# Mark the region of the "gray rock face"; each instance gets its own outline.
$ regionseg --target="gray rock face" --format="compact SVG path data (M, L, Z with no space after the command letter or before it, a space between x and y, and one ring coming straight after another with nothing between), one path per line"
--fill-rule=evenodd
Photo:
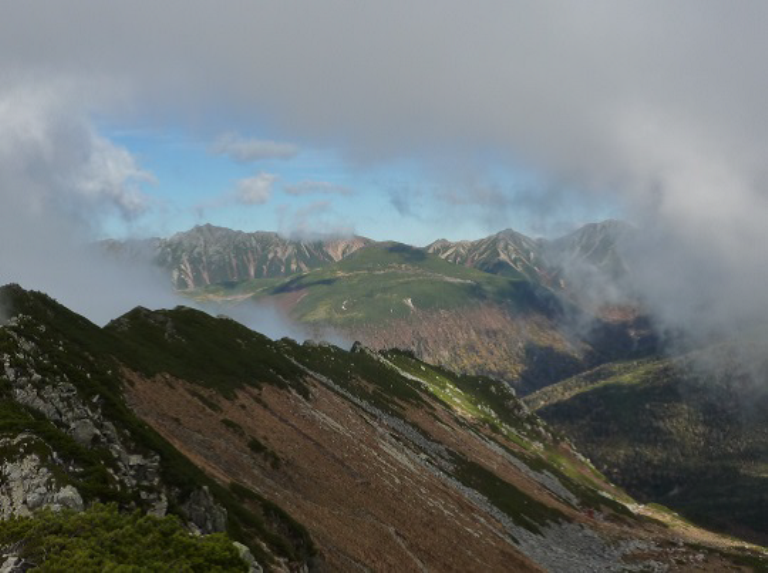
M103 416L99 395L86 400L65 373L42 376L37 372L50 373L51 368L45 368L49 359L35 344L16 331L17 326L28 326L29 317L18 315L4 329L16 343L16 350L0 356L0 377L3 372L10 383L12 396L19 404L38 412L82 446L108 452L113 460L107 464L107 470L115 480L115 488L138 492L148 512L160 518L166 514L170 500L181 505L193 531L205 534L226 531L227 511L216 503L207 488L194 491L184 502L162 482L160 475L160 458L156 453L138 451L131 443L131 436L119 430ZM0 519L29 515L32 511L45 507L83 510L83 500L76 488L67 483L67 476L80 470L67 461L68 467L45 442L29 433L0 440L0 450L5 446L12 456L6 455L0 468ZM65 351L64 343L58 342L58 351ZM83 371L82 376L89 378L90 374Z
M1 559L2 559L2 564L0 564L0 573L20 573L25 570L22 559L16 555L10 554L8 555L3 555Z
M233 542L233 544L237 550L242 560L246 563L249 568L249 573L262 573L263 569L259 563L255 559L250 550L244 545L238 542Z
M156 454L146 455L133 451L129 436L122 435L113 424L103 417L98 395L89 401L85 399L65 374L41 376L38 371L50 372L50 368L44 368L49 358L31 341L18 333L14 327L26 324L31 318L19 314L6 325L5 330L17 344L17 352L0 355L1 371L10 383L12 395L16 402L38 412L82 446L105 448L112 456L114 461L107 470L119 481L118 487L141 489L141 496L157 515L164 515L168 504L159 476L160 460ZM37 454L6 461L2 469L4 478L0 489L3 493L0 502L0 517L5 518L15 515L27 515L31 510L46 506L82 509L84 503L74 486L54 486L52 467L62 465L53 451L42 458ZM37 438L21 435L14 438L14 448ZM37 452L50 450L47 445L39 441ZM63 468L65 474L75 468ZM59 350L64 350L63 344L59 342ZM90 377L84 371L81 376Z
M226 530L227 518L226 510L216 503L210 493L206 486L193 492L182 506L182 510L194 527L195 531L201 534L206 534L223 532Z
M75 422L70 428L71 436L80 444L86 446L90 446L94 439L95 438L101 435L101 434L94 424L89 419L85 418Z
M171 272L173 283L178 289L190 289L226 281L235 281L266 277L286 276L301 271L305 271L339 260L374 241L360 237L339 238L320 241L291 240L269 232L246 233L209 225L203 225L175 235L167 239L157 240L151 247L155 263ZM127 245L112 243L104 246L111 252L119 255L121 251L130 257L130 252L125 252Z
M67 353L67 341L50 340L40 341L26 333L30 331L44 333L45 329L26 315L16 315L3 328L4 353L0 353L0 377L7 381L11 399L27 409L37 412L82 447L98 450L111 477L111 486L118 490L138 492L142 505L150 514L160 517L165 515L170 503L178 504L189 521L190 530L203 534L226 531L227 514L206 488L196 490L185 500L180 499L178 491L170 489L160 478L160 455L135 447L131 434L104 418L101 397L84 395L78 388L87 388L91 373L86 370L61 372L52 366L52 352ZM0 434L0 520L29 515L34 511L45 508L83 511L84 501L76 486L84 469L71 459L62 457L40 436L27 432L16 435ZM22 566L9 548L0 560L4 571L14 571ZM262 571L255 559L251 565L251 571ZM49 348L53 343L55 350L42 351L42 347Z
M45 443L37 437L27 434L21 434L13 438L0 439L0 448L14 449L18 454L13 458L6 458L0 467L0 519L30 515L32 511L46 507L55 510L66 508L81 511L84 506L82 496L73 486L59 483L53 473L47 466L47 462L56 457L55 452L50 451ZM36 452L47 450L47 455Z

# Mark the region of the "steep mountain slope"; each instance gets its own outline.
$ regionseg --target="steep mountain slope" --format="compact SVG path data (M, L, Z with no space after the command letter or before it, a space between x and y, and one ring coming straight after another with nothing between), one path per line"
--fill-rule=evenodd
M604 473L641 499L664 503L697 522L764 543L768 538L768 527L764 518L768 511L768 390L765 382L767 343L753 340L739 340L692 353L676 359L656 359L607 365L544 389L526 398L526 402L543 417L574 440Z
M238 352L222 352L227 342L252 349L237 364L257 350L252 333L229 321L211 318L191 310L151 312L135 311L107 327L131 343L139 368L125 392L136 412L220 481L242 484L232 489L245 500L255 491L279 502L308 527L331 571L371 567L378 570L528 570L581 571L643 568L649 561L692 563L695 558L684 549L669 550L664 541L668 530L631 513L618 499L626 499L522 406L505 384L482 378L460 377L423 363L402 352L373 353L358 345L349 353L332 346L263 341L248 379L221 377L220 359ZM174 358L163 370L156 364L158 348L167 346ZM299 378L301 385L292 387L279 382ZM724 557L714 552L707 555L716 562Z
M180 289L189 289L213 284L289 275L298 272L303 272L341 259L363 246L370 244L370 240L360 237L322 241L296 241L283 238L275 233L261 232L247 233L209 225L204 225L156 242L154 249L154 261L171 272L174 285Z
M12 286L0 288L0 298L12 317L0 327L0 519L25 516L41 508L81 510L94 503L113 503L125 510L139 509L157 517L170 513L181 518L190 530L204 533L227 532L232 538L247 545L260 562L277 570L308 563L312 549L303 530L284 513L262 500L246 507L227 490L206 475L128 409L122 396L121 343L109 334L45 296ZM31 541L12 544L13 532L2 527L2 537L11 543L3 548L6 562L30 558L24 552ZM116 543L113 557L132 549ZM143 523L147 533L153 524Z
M509 229L480 240L454 242L439 240L427 246L425 250L453 263L477 269L494 274L525 278L532 282L543 284L555 289L568 289L568 283L583 280L586 273L605 280L616 281L626 276L629 268L619 252L621 243L637 231L634 227L621 221L608 220L603 222L587 224L564 236L553 240L533 239Z
M625 254L639 237L637 228L621 221L610 220L599 223L588 224L567 235L546 244L542 256L548 261L554 281L558 286L562 295L567 297L580 307L588 311L602 316L615 310L616 305L621 310L638 309L637 294L633 286L632 270Z
M457 376L397 351L374 353L357 344L351 353L331 346L269 340L230 320L217 319L188 308L153 312L139 308L99 329L46 297L12 288L1 291L10 301L14 317L0 329L6 368L2 406L24 412L4 417L3 440L43 440L57 455L42 455L48 446L30 451L8 441L1 451L4 469L24 458L49 468L52 497L41 500L40 507L81 497L83 505L113 496L120 505L159 511L165 494L168 511L207 526L223 518L231 535L247 542L259 561L267 567L342 571L364 568L377 570L594 571L705 567L715 571L731 565L761 563L760 554L741 544L684 526L666 514L638 506L611 485L535 415L531 415L505 384L488 379ZM0 496L2 507L20 498L29 510L35 490L21 496L9 491ZM308 527L308 534L278 506Z
M451 263L422 250L397 243L381 243L363 248L339 262L280 281L258 280L231 286L212 287L192 293L198 299L231 300L238 304L251 292L254 300L274 302L287 312L291 318L322 333L330 327L350 339L357 339L374 348L402 347L412 350L421 358L468 373L492 375L515 382L520 389L536 388L584 369L595 353L586 343L560 332L558 322L563 312L562 305L551 292L519 275L514 277L491 274Z

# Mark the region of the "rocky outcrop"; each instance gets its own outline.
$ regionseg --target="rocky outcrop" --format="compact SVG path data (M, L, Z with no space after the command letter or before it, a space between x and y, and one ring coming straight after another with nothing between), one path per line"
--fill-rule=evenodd
M129 447L127 436L121 436L114 424L104 418L98 394L87 401L65 373L40 375L39 371L51 371L48 367L49 357L31 340L18 333L14 328L28 326L32 319L24 315L19 315L11 320L4 330L16 342L17 350L14 354L7 353L0 356L4 369L6 379L10 382L12 395L17 403L39 413L71 437L80 445L87 448L96 447L108 450L114 459L110 470L121 486L129 490L137 488L141 490L143 499L156 512L167 503L160 482L159 472L160 460L156 454L143 455ZM61 342L58 351L67 352ZM81 376L90 376L86 371Z
M170 499L179 504L191 530L203 534L226 531L226 510L217 503L205 488L196 489L184 499L179 499L179 493L162 482L160 474L161 459L157 453L137 450L132 444L131 435L121 431L104 415L99 394L86 399L65 372L51 374L50 359L35 341L19 333L35 323L30 316L20 315L10 319L3 332L15 342L15 352L0 354L0 362L16 403L43 416L84 448L109 452L111 459L108 471L115 481L114 488L129 492L138 492L142 503L148 512L159 517L166 514ZM0 486L0 519L26 515L43 507L82 510L84 505L82 495L68 479L82 471L70 459L66 462L46 443L34 435L25 433L0 439L0 449L8 452L0 469L3 480ZM66 345L60 341L56 351L66 353ZM77 376L90 377L89 372L80 372Z
M248 573L262 573L263 569L259 563L256 560L249 549L244 545L238 542L234 542L234 545L238 552L241 558L247 565L249 569Z
M84 506L82 497L76 489L55 475L55 469L60 463L58 456L45 442L33 435L25 433L12 438L0 438L0 451L5 453L0 468L0 519L4 520L13 517L30 515L33 511L44 508L56 510L66 508L81 511Z
M182 510L188 518L190 522L190 526L196 533L203 534L218 533L226 530L227 518L226 510L216 503L207 487L203 487L194 491L182 505Z
M299 571L311 555L312 543L279 507L268 500L249 502L249 508L196 467L193 462L134 415L125 403L126 365L131 359L131 352L118 340L119 328L110 333L71 312L43 294L27 292L14 284L0 288L0 297L11 312L0 329L0 522L15 517L32 517L28 523L44 522L48 517L34 515L39 510L67 511L62 517L49 516L69 523L70 511L100 512L99 503L115 504L112 513L130 512L136 519L145 520L140 513L161 517L171 512L195 536L226 533L243 544L238 550L252 572L262 572L262 566L277 571ZM30 569L28 545L16 546L0 546L0 571L15 572ZM151 322L162 331L162 343L187 344L174 329L175 321ZM14 527L0 523L3 535ZM149 312L136 315L145 319Z

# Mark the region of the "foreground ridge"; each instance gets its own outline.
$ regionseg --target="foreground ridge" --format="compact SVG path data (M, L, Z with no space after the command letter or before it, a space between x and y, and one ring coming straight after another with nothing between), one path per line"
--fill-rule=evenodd
M137 308L101 329L42 295L7 286L0 291L14 315L0 330L0 349L5 364L1 405L8 411L2 430L4 475L18 479L0 491L4 518L64 507L79 512L97 502L113 502L122 511L177 515L187 528L204 533L223 532L244 545L259 567L271 570L455 570L518 571L673 570L704 564L713 569L762 563L760 549L683 525L668 513L640 506L608 481L561 436L527 408L506 384L492 378L464 376L421 362L412 353L396 350L377 352L357 344L349 352L327 344L268 339L235 322L182 307L159 311ZM27 490L15 464L37 478L40 486Z

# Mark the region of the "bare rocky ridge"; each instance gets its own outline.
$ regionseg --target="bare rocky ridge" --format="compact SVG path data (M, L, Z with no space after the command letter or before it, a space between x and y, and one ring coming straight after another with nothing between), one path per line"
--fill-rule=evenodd
M158 515L164 515L168 504L166 489L160 482L159 469L160 460L156 454L145 456L127 445L125 436L121 436L114 424L103 416L98 395L86 402L65 373L51 373L50 358L33 342L15 329L36 323L29 315L17 315L2 329L17 345L17 352L0 355L5 374L4 378L10 385L13 398L16 403L40 414L84 448L96 446L109 452L113 460L109 470L115 481L115 487L140 490L149 511ZM0 505L8 507L5 516L28 515L33 508L62 506L82 509L83 501L77 489L71 484L61 483L61 472L55 472L60 478L54 480L54 472L45 463L58 464L60 457L51 445L32 435L19 434L14 438L6 438L19 450L36 449L41 453L31 453L12 466L2 468L7 478L6 486L11 494L0 499ZM76 473L84 468L71 467L71 472ZM65 353L64 340L58 351ZM36 326L45 332L45 325Z
M372 242L368 239L357 237L310 241L286 239L275 233L263 232L247 233L204 224L186 232L179 233L167 239L157 240L154 246L154 259L157 264L170 270L175 287L181 289L192 289L224 282L235 282L258 278L280 277L306 271L343 258L354 251Z
M452 263L479 269L491 273L525 277L536 282L547 281L547 263L542 255L544 241L532 239L510 229L480 240L452 242L443 239L436 241L425 247L426 251Z
M116 256L151 260L171 273L175 287L184 290L217 284L286 276L306 271L339 261L360 249L376 242L360 236L333 238L312 241L286 238L272 232L243 232L206 224L164 239L156 238L129 242L106 241L101 244L104 249ZM554 240L534 239L509 229L479 240L454 242L440 239L424 247L424 251L452 263L477 269L489 273L522 278L557 289L568 289L569 273L576 272L578 281L584 268L611 281L624 276L629 270L618 252L617 243L635 232L632 226L613 220L584 226L569 234Z

